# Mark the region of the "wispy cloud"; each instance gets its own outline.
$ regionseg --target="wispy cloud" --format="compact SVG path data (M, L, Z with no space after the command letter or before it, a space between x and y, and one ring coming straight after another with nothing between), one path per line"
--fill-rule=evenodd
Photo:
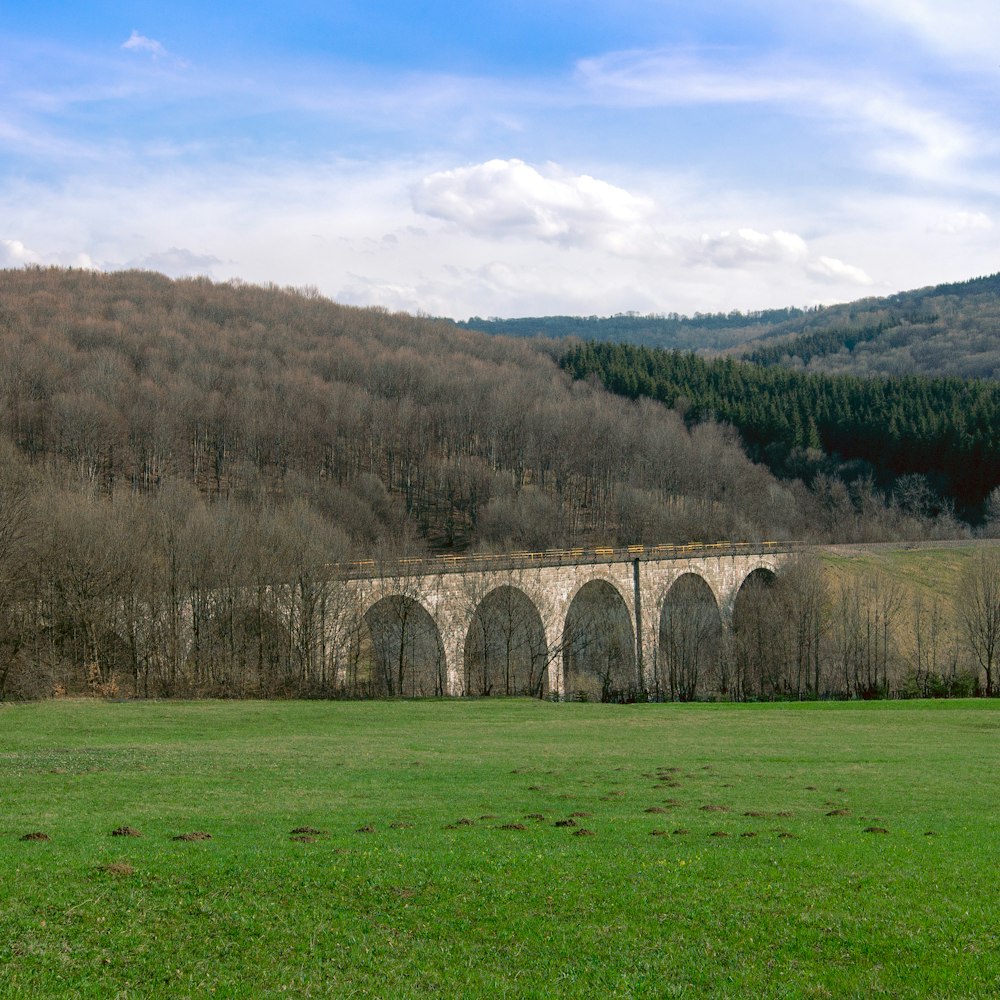
M213 275L218 267L224 263L221 259L211 254L198 253L185 248L171 247L169 249L155 252L131 259L125 263L123 267L157 271L173 277L200 275Z
M994 225L992 220L986 213L979 211L955 211L942 218L931 228L935 231L951 234L956 234L968 232L987 232L993 229Z
M880 21L901 27L918 40L926 51L935 52L950 59L963 59L962 69L984 71L1000 76L1000 62L997 55L997 41L1000 37L1000 9L994 0L962 0L958 3L948 0L879 0L878 4L867 0L834 0L842 5L852 8L870 23Z
M163 45L158 41L147 37L141 34L137 31L133 30L130 36L121 46L123 49L135 52L146 52L150 54L155 58L164 57L168 55L167 51Z
M695 105L772 105L795 117L809 117L825 122L843 134L853 135L855 156L873 166L908 176L941 179L950 172L957 171L992 139L940 108L929 93L914 93L876 75L840 67L834 72L817 72L817 66L777 57L740 58L737 53L661 50L612 53L578 63L578 77L595 101L644 108Z

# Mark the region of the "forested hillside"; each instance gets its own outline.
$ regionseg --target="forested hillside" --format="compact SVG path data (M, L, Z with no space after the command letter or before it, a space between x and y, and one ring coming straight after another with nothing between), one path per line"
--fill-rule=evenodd
M746 313L645 316L631 314L608 317L556 317L484 320L477 317L459 325L498 334L531 337L565 337L713 353L728 352L765 365L778 365L828 372L948 375L957 377L1000 378L1000 274L829 307L775 309Z
M336 603L345 595L330 564L357 558L380 560L418 553L725 539L877 540L962 535L947 504L924 504L879 490L866 476L811 475L811 484L777 477L748 457L736 432L709 419L716 408L681 400L627 399L561 368L555 342L494 337L407 315L342 307L309 292L166 278L147 272L102 273L31 268L0 272L0 699L66 691L168 695L389 694L410 690L386 677L371 649L381 626Z
M197 280L175 282L151 273L108 274L30 269L0 272L0 429L34 476L44 474L73 494L153 503L185 490L196 502L270 512L298 504L333 526L355 550L396 549L532 548L592 541L613 542L800 534L808 520L798 497L748 460L729 433L711 424L690 428L660 404L627 402L596 387L572 382L552 357L553 346L489 337L406 315L342 307L311 294Z
M848 478L859 475L850 463L864 463L861 471L870 470L877 484L891 491L901 506L916 513L940 512L954 503L961 515L977 522L987 517L986 500L1000 484L1000 382L916 376L871 378L804 373L728 359L708 361L692 354L621 345L587 343L571 347L562 360L564 367L579 379L596 376L606 387L631 399L648 397L682 409L690 423L713 418L736 426L750 454L783 476L813 479L822 472Z
M690 317L671 312L665 315L629 313L603 317L593 316L583 317L561 316L514 318L509 319L473 317L455 324L462 328L504 336L560 338L575 337L583 339L691 350L731 348L757 336L762 336L785 324L793 323L807 316L808 312L794 307L753 312L697 313Z

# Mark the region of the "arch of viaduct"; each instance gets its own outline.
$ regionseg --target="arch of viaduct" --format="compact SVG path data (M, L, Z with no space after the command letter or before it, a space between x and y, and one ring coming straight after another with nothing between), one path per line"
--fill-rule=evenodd
M478 610L489 596L504 587L524 596L539 617L548 651L561 650L573 601L587 585L597 582L611 588L629 615L637 686L649 690L659 645L661 617L672 586L689 574L704 583L715 602L723 627L730 627L737 596L748 579L758 573L775 574L793 553L770 542L759 545L713 546L682 546L663 556L656 550L599 550L582 560L583 553L539 554L520 559L511 557L505 566L496 559L483 566L462 559L428 568L426 560L391 575L365 576L360 568L346 584L362 617L384 602L392 599L415 603L425 610L436 629L444 662L444 693L457 697L466 693L466 646ZM548 694L559 697L566 692L563 655L547 656Z

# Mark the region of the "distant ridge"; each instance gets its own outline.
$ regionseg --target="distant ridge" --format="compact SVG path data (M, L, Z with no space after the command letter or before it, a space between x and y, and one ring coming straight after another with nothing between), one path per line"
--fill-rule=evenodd
M826 307L770 309L745 313L639 315L630 313L606 317L545 317L510 319L471 319L457 325L464 328L517 337L575 338L709 353L727 353L766 365L778 364L810 370L862 374L922 374L1000 379L1000 272L984 276Z

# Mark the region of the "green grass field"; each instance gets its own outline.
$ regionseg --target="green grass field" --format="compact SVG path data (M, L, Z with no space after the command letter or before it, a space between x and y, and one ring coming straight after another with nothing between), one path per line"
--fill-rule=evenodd
M0 710L0 997L526 996L947 997L1000 995L1000 704L980 702L742 706L614 706L501 701L365 703L151 703L49 702ZM290 832L303 826L323 831L295 841ZM174 840L191 832L208 832L211 840ZM142 837L111 836L123 824ZM21 840L38 831L50 840Z

